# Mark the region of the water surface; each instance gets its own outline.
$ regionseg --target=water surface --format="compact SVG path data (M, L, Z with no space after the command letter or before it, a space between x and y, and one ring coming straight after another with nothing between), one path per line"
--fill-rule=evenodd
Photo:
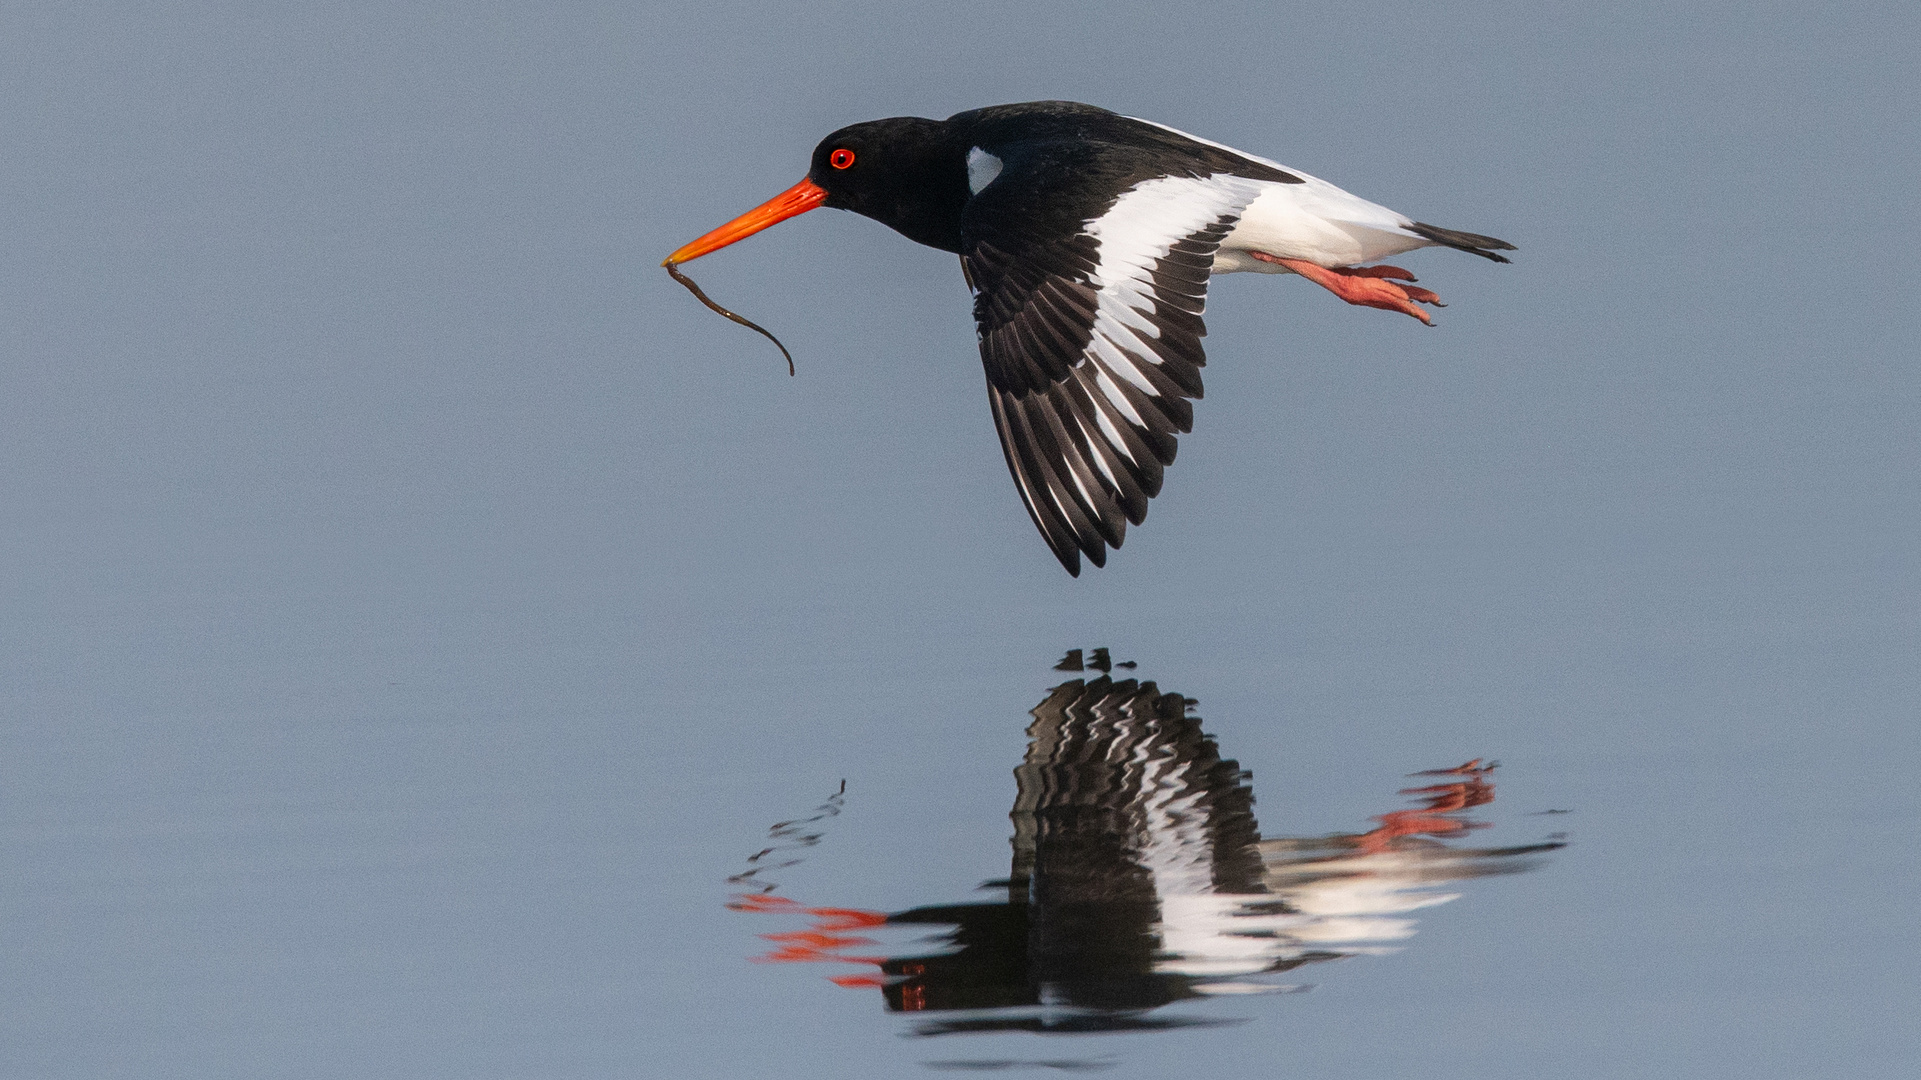
M1350 10L1232 3L1170 20L1162 5L376 5L11 5L0 59L0 985L0 1074L9 1077L891 1077L960 1070L1381 1078L1910 1076L1916 1056L1916 702L1921 699L1921 403L1899 256L1917 243L1915 5L1467 4L1358 20ZM672 248L794 183L820 135L855 120L1053 97L1088 100L1271 156L1410 214L1519 244L1512 267L1432 250L1405 263L1449 302L1433 330L1285 279L1232 275L1210 291L1207 395L1149 516L1103 569L1069 580L1045 552L1013 493L984 403L966 290L953 260L846 213L810 213L698 263L703 288L780 335L798 364L696 304L655 265ZM752 856L831 797L840 800L756 911ZM759 964L791 947L836 958Z
M1309 991L1301 969L1354 957L1393 955L1416 931L1418 912L1459 899L1450 884L1533 869L1544 854L1565 846L1558 831L1540 842L1502 847L1453 843L1492 824L1468 814L1495 802L1494 763L1484 759L1410 774L1427 782L1399 791L1416 805L1374 815L1372 829L1315 836L1261 835L1251 774L1225 758L1194 712L1197 700L1130 677L1113 680L1108 648L1099 648L1089 664L1103 674L1059 683L1030 712L1025 757L1014 769L1011 872L978 888L998 896L890 912L803 904L777 883L822 842L846 806L845 786L807 816L776 823L743 872L730 877L732 910L809 921L805 928L759 935L775 945L754 960L856 968L827 978L840 988L880 990L887 1012L909 1014L909 1037L1021 1032L1054 1035L1164 1031L1241 1023L1239 999ZM1107 1059L930 1059L929 1067L1108 1067ZM1071 650L1056 670L1083 670L1083 650ZM1236 1000L1228 1009L1195 1007L1218 997Z

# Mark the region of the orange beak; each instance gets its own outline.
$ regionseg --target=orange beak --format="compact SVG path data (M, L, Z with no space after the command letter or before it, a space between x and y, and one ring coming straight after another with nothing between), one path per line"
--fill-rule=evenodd
M781 221L813 209L822 204L828 193L810 180L804 179L798 184L758 207L711 231L674 251L661 265L669 267L690 261L763 230Z

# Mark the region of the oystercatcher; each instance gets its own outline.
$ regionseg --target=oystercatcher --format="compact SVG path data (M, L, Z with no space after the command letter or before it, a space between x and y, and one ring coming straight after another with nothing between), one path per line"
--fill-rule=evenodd
M1420 304L1441 305L1398 266L1362 265L1430 244L1450 247L1501 263L1512 245L1495 238L1426 225L1293 168L1161 125L1078 103L1050 101L988 107L937 120L904 116L856 124L832 133L816 147L807 177L774 199L680 248L662 263L671 269L819 205L847 209L877 220L919 243L958 254L971 292L991 406L1008 466L1033 521L1067 572L1079 576L1081 556L1104 566L1107 546L1120 547L1128 523L1140 524L1193 417L1190 400L1202 397L1202 315L1208 275L1241 271L1299 274L1352 304L1403 312L1432 325Z

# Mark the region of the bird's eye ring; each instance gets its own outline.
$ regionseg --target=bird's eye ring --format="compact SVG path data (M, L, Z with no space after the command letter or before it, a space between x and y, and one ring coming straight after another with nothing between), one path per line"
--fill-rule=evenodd
M833 150L829 157L829 162L832 167L842 170L849 168L854 164L856 156L853 151L843 148Z

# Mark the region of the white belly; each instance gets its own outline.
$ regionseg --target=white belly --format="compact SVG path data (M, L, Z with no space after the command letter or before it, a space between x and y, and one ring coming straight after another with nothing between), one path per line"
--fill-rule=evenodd
M1257 251L1283 258L1305 260L1325 267L1344 267L1375 261L1432 243L1406 229L1413 221L1391 210L1357 197L1331 184L1288 169L1306 180L1300 184L1267 183L1262 194L1245 210L1235 228L1224 238L1211 271L1216 274L1236 272L1289 273L1285 267L1254 259L1246 252Z

